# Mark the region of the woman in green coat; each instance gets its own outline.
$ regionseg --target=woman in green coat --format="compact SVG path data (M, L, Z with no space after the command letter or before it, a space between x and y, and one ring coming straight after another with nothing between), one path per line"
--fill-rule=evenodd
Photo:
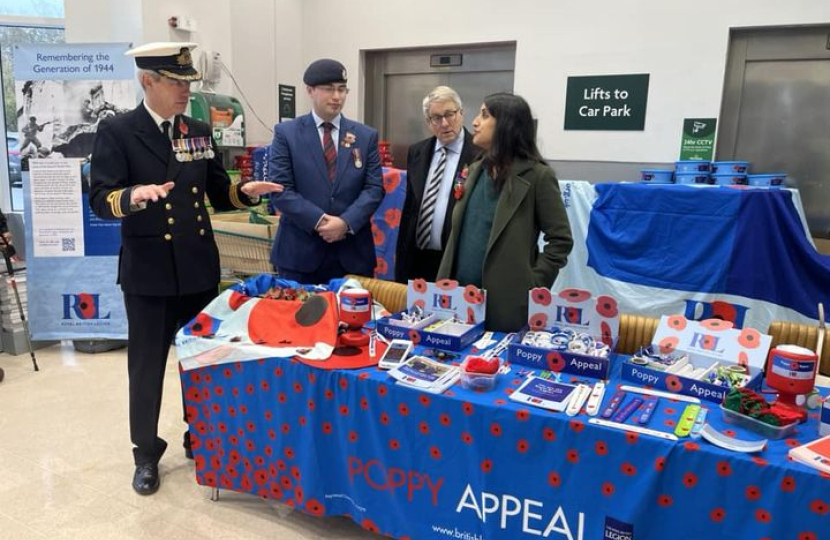
M567 259L573 244L569 223L554 172L544 161L536 147L534 123L529 106L523 98L512 94L500 93L487 96L473 124L473 142L485 150L483 158L470 167L465 183L456 190L464 192L453 212L451 232L437 276L457 280L462 285L474 284L487 290L486 327L490 330L509 332L518 331L527 322L528 290L537 287L550 288ZM539 249L539 233L543 234L544 248Z

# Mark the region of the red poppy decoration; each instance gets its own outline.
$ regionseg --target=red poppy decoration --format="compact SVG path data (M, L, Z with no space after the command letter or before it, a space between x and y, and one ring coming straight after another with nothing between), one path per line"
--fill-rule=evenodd
M683 389L683 385L678 376L674 375L670 375L666 377L665 382L667 389L673 392L679 392Z
M563 290L559 293L559 297L569 302L574 303L578 303L583 302L587 300L591 297L591 293L588 291L572 288Z
M601 333L601 340L606 346L607 344L610 348L613 344L613 334L610 325L606 321L602 321L600 325Z
M673 315L668 318L667 323L669 327L677 331L683 331L686 327L687 320L684 316L678 315Z
M384 221L390 228L395 229L399 227L401 219L401 210L396 208L392 208L387 210L384 214Z
M230 296L228 300L228 305L232 310L236 310L242 305L246 302L252 298L236 291L233 291Z
M546 306L550 305L552 298L551 291L546 288L535 288L531 290L531 297L534 303L539 305Z
M445 290L453 290L457 288L459 284L456 280L445 279L441 279L436 281L435 285L440 289Z
M536 313L530 316L529 325L532 330L541 330L546 328L548 323L548 319L547 314L543 313Z
M423 279L414 279L411 284L414 291L418 293L425 293L427 290L427 282Z
M476 324L476 318L475 313L472 307L467 307L467 318L466 323L472 325Z
M179 120L179 131L182 136L187 136L189 132L188 126L187 125L182 117L180 117Z
M715 522L718 523L722 522L725 517L725 510L722 508L714 508L710 513L710 519Z
M184 334L202 337L208 337L213 336L220 325L222 321L211 317L207 314L202 312L197 315L195 319L188 324L184 329Z
M376 275L382 275L388 273L389 269L388 266L388 262L384 259L380 257L376 257L376 266L374 270Z
M611 318L618 316L618 305L616 300L612 297L603 295L598 297L596 307L597 312L604 317Z
M413 329L408 332L408 334L410 341L412 341L414 345L417 345L420 341L420 334L417 330Z
M465 193L465 184L461 182L455 182L453 189L453 196L456 201L462 199Z
M466 301L473 304L481 304L484 300L482 291L478 288L473 285L469 285L465 287L463 295L465 300Z
M451 297L448 295L440 295L439 300L439 305L444 309L449 309L451 306Z
M371 230L373 237L373 241L375 246L381 246L385 243L386 238L385 234L380 229L377 225L373 224L371 226Z
M566 362L562 355L558 352L553 351L547 354L546 358L548 367L550 371L558 373L562 371L566 366Z
M753 328L744 328L741 332L738 338L740 345L747 349L753 349L757 348L760 344L761 336L759 332Z
M384 191L387 193L392 193L397 189L401 182L400 173L394 170L390 170L383 175L383 181Z
M559 474L555 472L550 472L548 478L548 483L553 487L560 487L561 485L561 478Z
M729 329L733 327L733 323L719 319L714 318L701 321L700 325L712 331L721 331Z
M325 513L325 507L317 500L312 498L306 501L306 511L311 514L315 516L323 516Z
M77 309L80 310L80 318L86 320L95 318L97 311L97 306L91 294L85 293L81 293L77 295Z
M679 343L679 337L667 337L660 341L659 345L659 349L661 354L669 354L675 351Z

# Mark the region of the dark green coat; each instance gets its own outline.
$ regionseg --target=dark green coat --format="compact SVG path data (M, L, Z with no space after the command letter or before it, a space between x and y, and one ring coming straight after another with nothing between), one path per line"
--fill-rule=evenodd
M509 332L515 331L525 325L527 320L528 291L535 287L550 288L557 277L559 269L565 265L573 244L569 223L561 197L557 179L549 166L537 162L521 161L513 164L508 178L499 197L484 259L482 281L483 288L487 290L486 327L490 330ZM470 195L481 173L482 162L478 161L471 166L462 199L456 204L452 219L452 229L438 273L438 278L454 278L459 237ZM540 231L546 244L542 252L537 248Z

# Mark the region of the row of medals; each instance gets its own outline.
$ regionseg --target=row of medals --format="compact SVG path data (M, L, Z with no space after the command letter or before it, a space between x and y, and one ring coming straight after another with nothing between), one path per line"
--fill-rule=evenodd
M189 138L173 139L172 144L176 159L180 162L187 162L204 159L211 159L215 157L215 153L212 148L211 139L208 137L200 137L196 138Z

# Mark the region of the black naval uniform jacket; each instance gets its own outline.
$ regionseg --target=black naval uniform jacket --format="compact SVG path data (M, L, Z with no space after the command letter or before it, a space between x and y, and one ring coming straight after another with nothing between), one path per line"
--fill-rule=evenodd
M241 192L239 185L232 185L218 157L181 162L175 158L171 142L161 131L144 106L140 105L132 111L106 120L99 125L94 145L91 167L90 205L95 214L104 219L121 219L122 242L119 259L118 282L125 293L152 296L177 296L202 292L217 287L220 278L219 257L208 213L204 206L205 193L216 211L246 208L256 203ZM130 197L133 186L162 183L173 181L175 185L166 198L147 202L144 210L130 206ZM174 124L173 138L191 138L206 137L212 141L209 125L185 116L176 116ZM183 121L187 129L179 129Z

